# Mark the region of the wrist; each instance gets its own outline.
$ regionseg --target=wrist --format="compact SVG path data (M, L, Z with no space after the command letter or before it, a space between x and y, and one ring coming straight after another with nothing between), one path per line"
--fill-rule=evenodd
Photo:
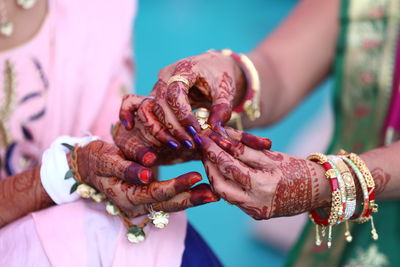
M327 207L331 205L331 194L330 185L328 180L325 175L325 171L326 172L322 166L312 161L308 161L312 166L312 170L314 170L313 176L311 177L312 181L313 194L312 195L312 210L315 209L323 207Z
M246 94L246 87L247 85L246 78L245 74L238 64L238 63L233 60L233 59L229 57L233 65L235 82L235 89L233 103L233 108L237 107L243 100Z

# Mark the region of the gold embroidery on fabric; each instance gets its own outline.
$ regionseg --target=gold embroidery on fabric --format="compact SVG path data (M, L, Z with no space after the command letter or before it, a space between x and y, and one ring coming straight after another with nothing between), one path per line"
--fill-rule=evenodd
M379 144L381 137L381 130L388 107L392 89L392 82L397 35L400 24L400 16L396 13L400 8L400 0L367 0L363 1L351 1L349 8L349 23L346 46L346 54L344 60L342 87L342 93L339 97L341 104L342 122L340 136L334 148L341 147L357 152L363 151L374 148Z
M0 147L5 147L9 145L11 141L10 133L8 127L8 121L14 108L15 102L15 96L16 80L15 75L14 68L12 64L9 60L6 60L4 64L4 81L2 91L3 89L3 101L0 106Z
M355 252L355 257L349 260L349 264L344 265L348 267L353 266L359 266L380 267L389 266L389 261L386 255L380 252L379 253L378 246L375 244L371 244L368 248L368 249L357 248Z

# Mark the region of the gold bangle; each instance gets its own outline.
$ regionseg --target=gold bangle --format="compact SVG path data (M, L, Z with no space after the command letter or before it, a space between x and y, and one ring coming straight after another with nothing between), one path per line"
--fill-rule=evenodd
M346 164L341 158L337 156L332 155L328 157L333 163L339 171L340 173L341 178L344 184L344 190L346 195L345 199L345 203L344 216L343 215L342 221L344 221L350 219L354 213L356 208L356 189L354 181L352 174L350 170Z

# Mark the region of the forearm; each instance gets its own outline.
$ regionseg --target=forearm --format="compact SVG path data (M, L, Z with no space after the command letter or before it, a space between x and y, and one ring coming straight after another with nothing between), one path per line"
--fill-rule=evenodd
M377 200L400 200L400 140L391 145L383 147L378 148L365 153L361 155L366 164L371 172L374 179L376 186L376 190Z
M375 192L378 200L400 200L400 141L399 141L389 146L377 148L362 154L360 156L364 161L371 172L376 185ZM312 178L313 182L312 188L319 188L320 194L320 198L313 198L312 204L313 208L321 207L330 205L331 201L330 185L324 174L323 168L317 164L313 163L317 174ZM360 201L363 198L360 186L358 182L356 182L357 190L357 197Z
M253 122L244 118L243 124L246 128L269 125L279 120L287 114L314 88L325 79L330 72L335 53L336 42L339 26L339 1L302 0L299 4L280 27L257 46L249 55L259 73L261 85L261 118Z
M5 225L31 212L46 208L54 204L42 186L40 179L40 166L6 178L0 181L0 227Z

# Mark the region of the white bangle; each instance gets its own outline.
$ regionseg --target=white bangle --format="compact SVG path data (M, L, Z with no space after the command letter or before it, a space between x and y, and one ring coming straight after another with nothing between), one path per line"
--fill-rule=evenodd
M73 146L78 145L83 146L100 138L96 136L89 136L80 138L65 136L61 136L54 141L49 148L43 153L40 174L42 185L52 200L57 204L61 204L75 201L81 197L75 192L71 194L70 190L75 181L74 179L64 179L66 173L70 168L68 163L66 154L70 151L61 144L65 143Z

